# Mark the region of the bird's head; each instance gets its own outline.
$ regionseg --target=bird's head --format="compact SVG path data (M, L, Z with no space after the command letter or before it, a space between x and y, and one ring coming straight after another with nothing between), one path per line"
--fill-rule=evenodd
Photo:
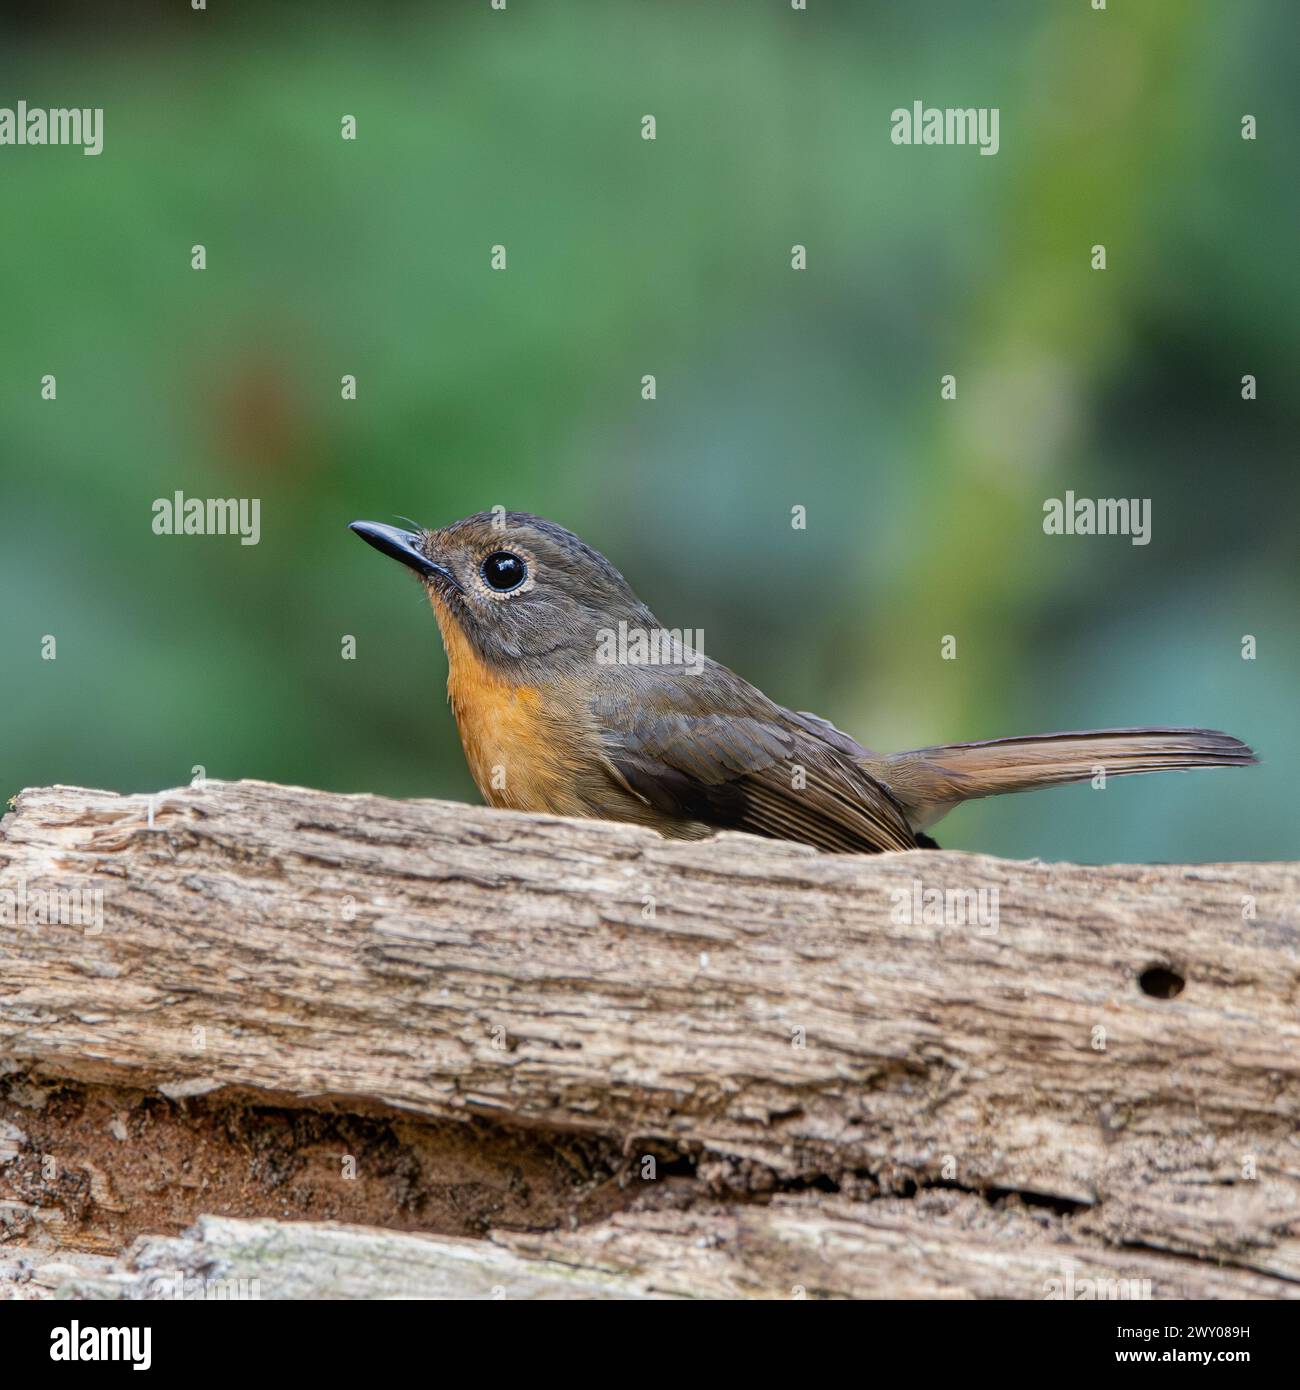
M424 584L449 647L453 633L467 639L481 659L496 667L540 666L549 671L592 662L602 630L624 622L654 627L654 618L607 559L571 532L554 523L526 513L496 511L472 515L441 529L408 531L378 523L357 520L349 527L368 543L411 569Z

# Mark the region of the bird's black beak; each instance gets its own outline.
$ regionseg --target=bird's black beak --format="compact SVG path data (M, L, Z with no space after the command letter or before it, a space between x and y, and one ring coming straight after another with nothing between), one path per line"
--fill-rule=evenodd
M376 549L414 570L424 578L436 578L446 581L458 590L462 587L448 568L429 559L419 548L420 536L394 527L367 521L355 521L348 527Z

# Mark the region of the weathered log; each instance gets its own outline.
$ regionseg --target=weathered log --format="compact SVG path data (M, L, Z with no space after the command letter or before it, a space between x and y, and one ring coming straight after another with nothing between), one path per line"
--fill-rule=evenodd
M281 1104L375 1109L442 1121L484 1115L513 1131L599 1135L621 1143L631 1166L629 1210L573 1232L494 1233L498 1247L618 1271L622 1292L932 1294L1037 1297L1064 1259L1100 1278L1152 1278L1156 1295L1300 1293L1300 865L1081 866L939 852L841 857L727 833L707 842L667 842L639 828L235 782L145 797L66 788L25 791L0 827L0 1015L0 1063L34 1077L184 1095L265 1093ZM672 1208L648 1209L640 1157L680 1154ZM68 921L69 891L102 889L102 928ZM983 891L984 922L957 925L955 907ZM678 1286L636 1279L653 1269L691 1268ZM40 922L41 895L63 891L58 921Z
M1162 1254L1067 1245L1031 1213L993 1215L979 1199L963 1193L937 1192L915 1202L894 1197L867 1204L811 1194L777 1197L769 1206L704 1204L688 1212L625 1213L574 1232L496 1233L488 1240L439 1238L347 1225L204 1217L178 1237L142 1236L118 1259L72 1251L0 1253L0 1293L29 1298L220 1299L387 1298L519 1299L698 1298L1148 1299L1288 1297L1285 1281Z

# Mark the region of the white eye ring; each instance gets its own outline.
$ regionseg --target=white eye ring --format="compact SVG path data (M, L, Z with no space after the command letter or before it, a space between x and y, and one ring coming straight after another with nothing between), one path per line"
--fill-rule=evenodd
M495 592L504 594L515 591L525 583L528 577L528 566L520 556L511 551L497 550L485 557L480 564L479 571L486 585Z
M506 600L532 588L535 583L532 558L520 549L498 546L484 553L476 567L480 590L485 596L495 601Z

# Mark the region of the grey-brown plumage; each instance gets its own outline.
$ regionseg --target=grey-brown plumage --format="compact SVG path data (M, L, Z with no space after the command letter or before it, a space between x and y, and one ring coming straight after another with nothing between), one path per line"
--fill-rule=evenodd
M666 835L695 838L723 826L837 852L903 850L934 844L924 832L963 800L1108 775L1249 764L1257 760L1245 743L1215 730L1150 727L1074 732L936 746L890 755L876 755L820 717L783 708L734 673L698 653L649 665L603 660L609 633L619 629L663 632L653 615L604 557L562 527L525 513L478 514L441 530L414 534L370 523L353 523L364 539L419 572L431 599L449 657L449 693L471 770L488 803L518 809L631 821L654 826Z

